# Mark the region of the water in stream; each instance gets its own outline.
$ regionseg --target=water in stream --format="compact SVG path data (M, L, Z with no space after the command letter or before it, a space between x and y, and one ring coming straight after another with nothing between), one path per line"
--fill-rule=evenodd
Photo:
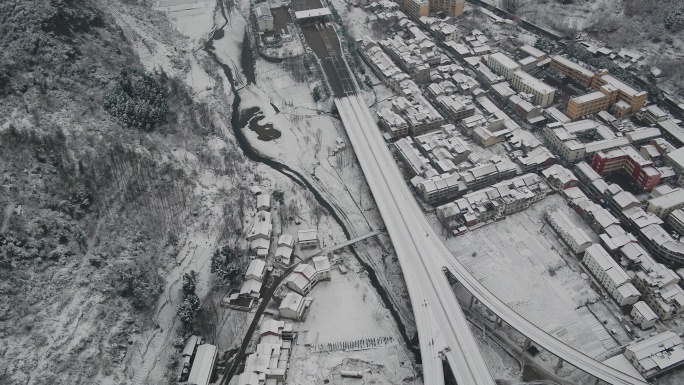
M221 27L217 29L209 40L204 44L204 50L221 69L230 82L234 97L232 105L231 126L238 144L247 158L255 162L264 164L286 176L303 188L307 189L312 193L316 200L332 217L341 228L347 239L352 239L351 234L343 221L333 207L306 178L296 171L285 165L271 158L262 155L252 147L242 130L252 121L258 110L249 109L244 111L240 109L241 99L236 87L231 67L220 60L214 51L213 42L220 39L225 35L223 30L228 23L222 1L218 0L219 6L225 22ZM397 310L393 305L386 290L380 283L375 272L370 265L360 258L354 247L348 247L360 264L368 273L368 278L394 319L407 348L414 354L416 361L420 364L420 351L408 335ZM222 383L228 383L235 373L236 366L230 370ZM239 362L245 359L243 350L235 360ZM252 338L249 332L245 339ZM257 322L259 317L254 317Z

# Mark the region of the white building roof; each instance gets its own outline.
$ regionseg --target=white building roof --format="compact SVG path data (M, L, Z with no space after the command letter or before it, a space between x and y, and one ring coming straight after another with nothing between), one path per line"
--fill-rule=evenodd
M647 321L653 320L657 320L659 318L658 317L652 309L643 301L637 301L633 306L633 310L635 310Z
M264 207L270 207L270 198L271 198L270 194L261 194L257 196L257 208Z
M520 67L520 65L514 60L509 57L503 53L499 52L490 55L488 56L494 60L495 60L508 69L516 69Z
M318 256L312 258L313 265L316 270L317 273L329 271L330 269L330 264L329 259L325 256Z
M265 261L260 259L254 259L249 264L246 272L246 276L252 276L260 278L258 279L263 279L266 267Z
M289 292L284 298L279 307L280 310L287 309L291 310L297 313L301 307L304 300L304 297L294 292Z
M252 279L245 280L240 290L240 294L243 295L252 295L252 293L257 294L259 294L261 290L262 284L262 283L256 280Z
M329 8L326 7L324 8L313 9L300 11L295 12L295 19L299 20L304 19L316 17L326 16L330 16L331 12Z
M305 230L299 230L298 233L298 238L299 242L304 242L313 241L317 240L317 230L313 229L309 229Z
M188 384L201 385L208 385L210 380L217 352L216 346L208 344L199 345L188 379Z
M278 242L278 246L285 246L294 247L295 239L292 235L287 234L283 234L279 237Z

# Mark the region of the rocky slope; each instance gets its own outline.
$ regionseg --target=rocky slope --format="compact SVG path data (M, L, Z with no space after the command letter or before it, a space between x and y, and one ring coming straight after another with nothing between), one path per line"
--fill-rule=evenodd
M7 0L0 3L0 212L0 343L3 355L0 365L0 384L120 384L133 382L130 362L133 349L142 352L148 334L158 328L157 304L169 273L178 263L176 258L186 241L189 228L209 226L209 219L200 215L207 193L206 184L198 183L202 172L229 177L249 168L233 144L221 140L222 133L215 128L206 105L194 103L186 85L161 71L146 73L132 47L131 35L119 27L111 10L113 4L149 24L164 28L163 17L133 0L92 1L82 0ZM148 103L151 88L169 109L163 119L143 120L162 104ZM124 93L113 93L120 81L123 69L130 80ZM231 194L224 195L218 207L226 207L226 217L231 218ZM240 223L219 224L219 240ZM108 96L122 105L116 115L105 101ZM211 141L222 143L212 148L206 144ZM176 62L177 69L188 65L182 61ZM159 31L172 36L174 31Z

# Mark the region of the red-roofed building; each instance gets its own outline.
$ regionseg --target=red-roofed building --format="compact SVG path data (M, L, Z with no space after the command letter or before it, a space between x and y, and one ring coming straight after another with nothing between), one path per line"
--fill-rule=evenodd
M644 156L631 146L627 146L609 151L600 151L594 154L592 164L592 168L600 174L605 174L623 170L631 177L634 182L638 184L645 190L650 190L659 184L661 175L660 172L653 167L652 161L645 159Z

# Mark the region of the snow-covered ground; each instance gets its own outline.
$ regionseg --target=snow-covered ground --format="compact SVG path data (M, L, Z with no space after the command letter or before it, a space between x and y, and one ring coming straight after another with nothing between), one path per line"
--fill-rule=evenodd
M523 212L514 214L501 221L490 224L460 236L448 239L447 244L454 254L475 277L510 307L541 328L572 346L598 359L615 345L611 338L606 339L605 328L594 330L593 326L600 324L584 305L597 299L597 295L586 281L580 276L581 271L575 263L570 262L574 256L560 256L564 251L556 236L548 226L544 227L541 216L544 209L554 206L564 208L576 224L595 237L577 215L568 208L560 196L552 195ZM439 225L433 218L433 222L437 230ZM549 268L556 268L552 275Z
M365 371L363 380L354 383L363 384L381 383L406 384L416 384L421 382L413 379L415 375L400 335L392 318L356 261L349 253L342 256L349 270L344 276L336 269L332 271L330 282L319 282L309 295L314 298L305 322L295 323L295 328L300 334L299 340L292 353L287 383L298 384L320 384L327 379L334 383L341 383L339 370L354 370ZM358 341L369 339L381 339L385 342L371 348L342 350L339 343ZM312 348L303 345L307 335L317 335L316 346Z

